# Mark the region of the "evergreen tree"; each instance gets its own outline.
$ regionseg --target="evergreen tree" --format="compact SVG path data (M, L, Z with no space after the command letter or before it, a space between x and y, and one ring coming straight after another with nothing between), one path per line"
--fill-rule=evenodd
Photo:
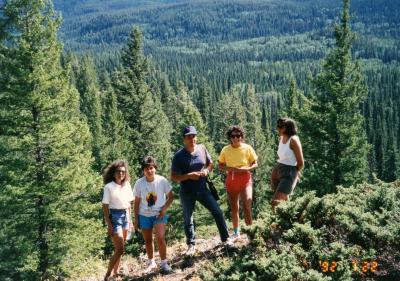
M122 54L122 65L120 70L115 74L115 78L113 84L117 97L119 107L123 115L125 121L129 129L129 139L133 148L128 157L131 166L138 175L141 173L139 165L144 153L157 152L154 156L159 159L168 159L170 152L170 148L168 135L164 130L170 127L169 123L159 104L159 97L152 94L146 80L149 64L143 53L142 44L142 36L139 28L133 28L128 43ZM150 130L145 126L151 126L153 129L156 123L159 130ZM143 142L147 139L154 142L147 142L145 151L143 148ZM151 121L144 119L151 116ZM154 141L160 137L159 141Z
M245 109L241 102L241 99L239 94L240 90L238 87L233 87L230 92L225 94L216 104L214 113L213 118L214 122L212 124L212 139L214 140L215 148L218 154L222 149L223 147L229 143L229 141L226 136L226 133L230 125L239 125L244 128L246 127L246 114Z
M129 159L129 157L132 152L132 145L127 137L131 135L129 130L130 130L125 121L123 115L118 106L117 97L113 88L112 88L110 79L107 74L103 74L102 77L103 88L102 109L102 125L105 141L103 150L104 160L106 164L118 159ZM105 166L101 167L105 169Z
M48 1L7 1L3 9L3 14L0 20L1 31L0 46L0 137L0 204L3 206L0 211L0 222L2 226L0 232L0 273L4 280L62 279L83 269L85 262L90 262L92 257L97 255L101 246L101 224L95 219L98 212L98 179L91 171L91 138L87 124L81 120L79 109L79 96L75 88L68 83L68 73L62 69L60 62L61 45L56 37L60 21L53 11L52 4Z
M254 192L254 202L256 213L263 207L262 204L265 204L265 195L267 194L266 190L268 188L268 181L271 169L274 164L274 157L275 153L273 149L274 145L274 139L272 139L270 134L268 135L264 134L261 125L261 119L260 97L257 96L253 85L246 85L243 91L245 93L244 98L244 103L246 119L245 127L246 137L245 141L254 148L259 158L258 163L260 169L256 169L253 174L254 186L253 194Z
M157 96L149 94L145 96L141 107L140 124L140 131L142 135L138 145L141 149L138 156L142 158L147 155L152 155L157 158L158 166L158 173L165 175L169 174L171 157L170 136L172 130L169 122L164 112L163 112L161 104Z
M343 0L343 12L340 25L335 26L335 38L336 46L328 55L323 64L323 71L315 78L316 93L312 98L310 110L306 110L301 119L303 132L304 146L309 186L316 187L322 187L318 192L332 192L338 184L348 186L366 180L368 173L368 167L367 156L370 148L367 142L364 124L364 119L360 112L360 104L364 101L367 91L360 68L359 64L352 59L351 48L354 36L350 29L349 16L349 0Z
M198 86L199 90L198 103L198 108L201 115L208 129L207 131L210 132L210 129L209 131L212 116L213 106L214 105L212 97L212 93L211 89L204 78L202 78L199 85Z
M92 153L95 159L94 168L96 171L101 172L102 168L107 164L103 158L104 142L105 142L103 134L101 118L102 114L101 95L98 82L96 70L92 60L88 56L84 56L80 61L76 68L78 69L75 74L76 80L76 86L80 96L80 110L87 120L92 136Z
M288 102L286 112L287 110L287 116L293 119L296 119L296 114L297 116L300 105L300 94L297 89L296 81L293 79L291 79L290 83L290 87L287 94L288 98Z
M177 92L175 98L171 97L170 102L174 102L176 104L169 104L169 106L176 106L176 115L175 119L176 123L173 125L174 130L172 134L172 145L175 151L180 147L182 147L182 132L184 128L189 125L195 126L198 132L198 142L206 144L207 148L212 149L208 144L209 140L206 134L206 127L204 123L200 113L196 107L193 103L188 94L188 90L182 82L178 82L177 88Z

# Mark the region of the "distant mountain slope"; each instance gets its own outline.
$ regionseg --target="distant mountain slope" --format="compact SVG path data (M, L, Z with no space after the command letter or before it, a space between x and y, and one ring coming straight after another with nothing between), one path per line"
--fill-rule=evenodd
M62 12L64 20L61 31L67 48L81 51L96 46L119 44L123 43L133 24L143 28L148 43L176 45L187 45L194 42L222 42L248 39L265 36L298 34L317 30L324 35L323 29L330 26L341 8L341 1L319 0L312 1L306 0L274 0L256 1L242 0L220 1L205 0L183 1L176 0L130 1L126 0L98 1L93 0L79 1L64 1L56 0L55 7ZM375 1L355 0L352 4L353 21L355 31L368 35L380 37L400 38L400 21L398 15L400 8L400 1L382 0Z

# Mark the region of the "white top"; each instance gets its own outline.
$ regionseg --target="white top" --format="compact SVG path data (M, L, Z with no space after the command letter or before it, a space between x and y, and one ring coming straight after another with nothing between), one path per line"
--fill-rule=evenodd
M153 182L148 182L145 176L137 180L134 186L135 194L136 197L140 197L141 199L139 207L139 214L145 216L157 216L162 208L166 202L166 195L170 192L172 188L170 184L167 179L159 175L155 175Z
M107 204L109 205L109 209L128 209L130 205L130 203L134 198L131 186L129 182L125 182L125 184L121 186L112 181L104 186L104 190L102 202L103 204Z
M297 161L294 153L290 146L291 136L284 145L282 141L283 137L281 137L280 140L277 154L278 154L279 157L278 162L279 163L291 166L297 166Z

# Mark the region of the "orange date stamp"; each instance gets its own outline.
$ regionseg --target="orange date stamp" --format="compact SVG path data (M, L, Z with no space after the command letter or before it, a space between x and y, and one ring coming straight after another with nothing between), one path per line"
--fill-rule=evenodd
M358 272L367 273L371 272L372 273L376 272L378 269L378 262L375 260L366 260L352 259L350 262L352 268L354 272ZM320 270L324 273L333 273L337 269L340 264L340 262L335 260L321 260L320 262L319 260Z

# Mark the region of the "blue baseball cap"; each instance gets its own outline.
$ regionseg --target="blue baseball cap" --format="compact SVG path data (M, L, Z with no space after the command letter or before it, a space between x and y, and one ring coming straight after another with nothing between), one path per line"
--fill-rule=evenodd
M195 127L191 125L190 125L186 127L185 127L183 131L183 136L190 135L197 135L197 132Z

